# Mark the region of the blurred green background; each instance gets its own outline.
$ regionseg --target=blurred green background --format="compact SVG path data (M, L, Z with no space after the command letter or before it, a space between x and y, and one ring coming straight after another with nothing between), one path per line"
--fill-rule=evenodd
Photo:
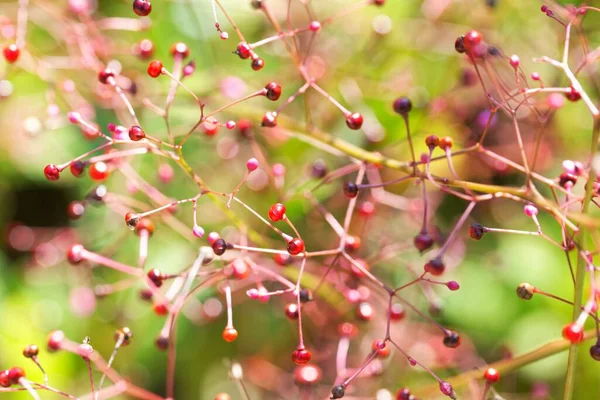
M46 164L64 162L98 145L82 138L78 128L63 121L70 108L60 93L56 94L62 117L52 118L46 113L50 86L30 68L11 68L1 63L0 76L14 87L12 95L0 98L0 221L5 240L0 255L0 367L23 366L32 380L41 381L41 374L20 353L28 342L44 347L48 331L61 328L75 342L89 336L95 349L107 357L111 353L114 329L128 325L135 334L134 341L118 353L114 366L124 376L156 393L164 394L166 354L155 349L154 340L164 323L132 288L99 300L91 316L72 304L75 290L118 280L119 275L107 270L68 266L57 249L13 249L8 238L15 221L35 228L35 245L51 240L57 228L76 227L77 237L92 250L114 249L114 258L135 266L138 238L127 230L120 214L103 207L89 207L83 219L70 223L66 217L67 202L85 197L95 184L87 177L78 180L65 173L59 182L47 182L41 172ZM393 98L408 95L416 106L409 119L419 152L426 150L423 140L429 133L454 137L458 149L481 131L476 119L488 104L480 87L460 84L468 63L453 50L454 39L471 28L477 29L508 55L517 53L526 72L539 71L547 84L566 84L559 72L531 61L542 54L558 58L563 40L560 26L539 12L540 2L512 0L390 1L381 8L369 6L322 29L313 51L315 69L324 68L320 84L350 109L365 115L365 131L383 139L368 141L362 131L348 131L342 118L325 99L313 92L283 111L290 128L301 132L305 125L305 106L310 107L312 120L321 130L397 159L409 159L402 120L390 109ZM442 338L412 314L394 330L401 342L444 377L533 348L560 335L561 328L571 317L571 307L539 296L528 302L517 299L515 288L521 282L529 282L546 291L571 300L572 285L564 254L539 238L487 235L479 242L470 242L464 229L449 255L447 278L460 281L460 291L435 290L443 300L442 323L462 333L466 342L446 364L436 357L435 346ZM284 88L283 100L303 84L279 41L259 49L267 65L258 73L232 53L238 41L220 12L220 24L231 34L228 41L220 40L214 29L210 1L153 1L152 28L139 32L104 30L109 51L103 62L119 61L123 73L138 86L133 101L146 131L164 138L164 122L140 103L147 97L162 105L169 86L166 79L151 80L145 73L147 62L132 56L131 47L142 39L152 39L156 48L155 57L170 67L169 47L176 41L186 41L198 69L185 83L213 109L228 102L220 86L227 77L240 77L248 93L275 79ZM265 390L250 379L248 385L252 398L295 398L299 394L291 382L289 354L296 344L296 327L282 313L285 302L275 298L267 304L244 300L243 290L235 295L234 321L241 337L231 345L220 339L225 317L193 323L185 318L178 322L177 399L209 399L222 390L241 399L234 383L227 379L228 359L245 361L256 354L270 361L277 372L273 390ZM544 156L537 170L552 179L560 174L562 159L585 160L592 122L582 102L566 105L553 119L543 141ZM243 141L234 159L226 161L215 148L237 142L236 134L222 129L215 139L197 133L184 148L187 160L215 190L231 190L242 177L251 149ZM50 56L65 56L65 39L71 27L47 16L55 12L73 21L65 1L31 1L26 48L38 61ZM348 163L295 139L286 140L274 133L256 134L271 163L280 162L287 166L286 191L295 194L294 184L305 179L311 161L324 158L331 171ZM307 308L306 341L321 352L316 361L325 372L315 398L325 398L333 379L336 322L354 314L340 315L333 306L319 299ZM527 366L503 378L497 389L507 399L533 398L532 388L541 381L549 386L547 399L561 399L567 352ZM420 213L381 207L364 232L362 256L372 255L382 240L410 242L419 229ZM197 245L159 224L150 246L148 265L173 273L192 262ZM54 387L78 395L89 392L86 367L78 357L62 352L50 355L43 349L40 357ZM100 128L117 119L109 101L98 94L96 72L80 68L50 70L48 80L56 84L70 78L93 109ZM432 381L423 371L406 368L403 358L395 353L381 377L356 382L360 395L373 399L378 388L418 387ZM325 248L332 243L329 229L307 201L292 195L287 213L301 232L314 232L307 241L308 248ZM518 204L500 201L477 207L471 219L486 225L534 230ZM193 183L178 169L173 183L164 186L155 176L160 161L149 155L131 161L138 173L173 199L195 195ZM251 43L275 33L246 1L223 0L223 4ZM587 356L586 344L579 357L575 399L600 398L600 365ZM455 164L462 178L505 184L521 184L521 176L492 170L468 157L458 157ZM410 252L373 266L373 272L397 286L411 278L404 263L420 266L427 259ZM465 206L464 202L431 193L435 208L432 222L447 234ZM171 112L173 130L181 135L198 120L197 106L180 90ZM380 334L384 304L374 303L380 315L376 323L360 325L361 335L353 344L349 363L358 366L373 338ZM219 120L249 118L257 126L263 113L274 106L265 99L254 99L225 113ZM199 209L199 218L206 231L232 232L234 226L206 200ZM339 181L318 190L317 195L336 216L342 216L346 206ZM134 18L129 1L100 1L93 18L117 17ZM274 190L253 191L243 187L241 197L264 215L277 196ZM514 144L505 118L501 115L488 140L500 147ZM312 2L319 19L340 12L348 1ZM583 25L592 48L600 42L597 15L589 15ZM106 183L111 192L127 193L126 181L116 173ZM559 239L558 224L543 215L539 218L546 234ZM15 22L16 2L1 1L0 14ZM415 199L421 189L401 184L388 189ZM406 295L423 311L429 306L416 289ZM176 216L191 228L191 207L182 206ZM269 0L278 17L285 16L287 1ZM310 22L296 6L293 15L294 27ZM250 215L238 209L241 217L260 229ZM26 393L1 394L8 398L28 398ZM216 295L213 289L200 294L200 301ZM398 176L392 171L381 172L386 180ZM574 59L580 59L581 51L574 46ZM320 314L337 316L328 323ZM593 99L599 94L590 86ZM526 136L532 141L534 128Z

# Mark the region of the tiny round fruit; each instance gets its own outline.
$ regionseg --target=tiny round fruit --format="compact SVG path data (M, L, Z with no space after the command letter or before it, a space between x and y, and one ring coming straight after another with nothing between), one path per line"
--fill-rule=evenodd
M69 167L72 175L75 177L80 177L84 174L85 164L81 161L75 161L71 163Z
M359 190L359 188L357 184L353 182L349 181L345 183L343 189L345 196L349 198L353 198L357 197Z
M37 356L39 352L39 350L38 346L34 344L29 344L31 345L27 345L23 350L23 356L25 356L27 358L31 358Z
M153 78L156 78L161 75L163 67L163 63L158 60L156 60L149 63L147 70L148 75Z
M288 243L287 248L288 253L292 255L297 255L303 252L305 248L304 242L299 238L294 238Z
M346 123L348 127L349 128L353 130L357 130L361 128L363 123L363 116L359 113L353 113L346 116Z
M395 112L401 115L407 115L412 109L412 103L410 99L406 97L399 97L401 98L396 99L393 104L393 108Z
M265 87L266 91L267 89L266 96L270 101L275 101L279 99L281 95L281 90L282 92L281 86L275 82L269 82Z
M458 333L453 331L449 331L445 336L443 340L443 343L446 347L451 348L458 348L461 342L461 339Z
M481 35L478 31L472 30L468 32L465 35L463 40L466 51L473 51L476 47L482 43L482 37Z
M429 249L433 246L434 242L434 240L432 236L427 232L422 232L418 234L418 235L414 237L413 242L414 245L421 253Z
M188 57L190 53L190 51L186 43L181 42L177 42L172 45L170 50L171 54L175 57L180 57L184 59Z
M141 127L134 125L129 130L129 138L133 141L139 141L145 138L146 137L145 133Z
M297 349L293 351L292 355L292 359L295 364L298 365L304 365L308 363L311 359L312 355L310 351L303 347L298 347Z
M526 300L530 300L533 296L535 292L535 287L528 283L524 282L520 284L519 285L516 291L519 297L520 298Z
M232 327L228 327L230 328L225 328L222 333L222 335L223 339L227 342L231 342L235 341L238 336L238 333L236 329Z
M485 232L485 227L482 225L478 223L474 223L470 226L469 230L469 234L472 239L476 240L480 240Z
M227 249L227 244L225 240L221 238L218 238L211 246L212 248L214 253L219 256L224 254Z
M46 178L50 181L54 181L59 179L60 177L60 171L57 166L53 164L48 164L44 169L44 174Z
M252 61L251 66L254 71L258 71L262 69L263 69L265 64L264 59L260 58L257 58Z
M133 11L139 16L145 16L149 15L152 10L152 6L150 1L148 0L134 0L133 3Z
M18 59L20 54L20 50L17 46L16 44L10 44L9 46L5 47L3 51L4 57L7 62L11 64L15 63Z
M243 43L239 43L236 49L235 53L242 59L246 59L250 57L251 55L251 49L249 45L245 42L241 42Z
M108 84L110 78L114 78L115 75L113 70L106 68L98 73L98 79L100 83L104 84Z
M109 175L109 171L108 166L107 164L101 161L99 161L92 164L91 165L89 169L89 174L92 179L98 181L102 181L107 179Z
M163 282L164 276L160 270L155 268L148 271L147 276L154 284L157 288L158 287L162 286Z
M583 340L584 336L583 328L579 324L571 323L564 326L562 333L563 338L573 343L578 343Z
M286 209L285 205L284 205L280 203L276 203L271 206L268 212L269 219L274 222L276 222L282 220L285 216Z
M600 361L600 344L598 343L596 343L596 344L590 347L589 351L592 358L597 361Z
M331 395L330 399L339 399L344 397L345 393L345 387L342 385L335 385L331 390Z
M495 369L490 367L485 371L484 375L484 379L488 382L492 384L499 382L500 376L499 372Z
M424 269L424 270L432 275L437 276L442 275L445 269L445 266L441 259L442 258L437 257L433 259L432 259L425 264Z

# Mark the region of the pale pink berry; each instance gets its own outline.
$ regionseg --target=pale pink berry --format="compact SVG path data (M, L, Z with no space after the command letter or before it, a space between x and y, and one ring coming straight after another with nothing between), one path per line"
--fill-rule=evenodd
M255 288L254 288L247 290L246 294L250 297L250 298L255 300L259 298L259 291Z
M201 238L203 237L205 233L204 229L200 226L199 225L195 225L193 228L193 235L196 237Z
M547 98L547 103L550 108L557 109L561 108L564 104L565 100L564 96L558 93L551 93Z
M258 289L258 300L264 303L268 302L270 297L271 296L267 294L268 292L265 288L262 288Z
M229 37L228 33L224 31L223 30L220 34L220 38L223 40L227 40Z
M92 354L94 350L92 346L88 344L82 344L78 346L77 350L77 354L86 359Z
M421 163L428 163L429 161L429 155L426 153L421 153L421 155L420 157Z
M277 163L272 166L272 171L275 177L280 177L284 176L286 171L285 166L279 163Z
M247 160L246 166L248 171L250 172L254 171L258 168L259 164L258 160L255 158L249 158L251 159Z
M68 113L68 118L71 123L75 124L80 122L81 120L81 114L78 112L73 111Z
M113 132L113 136L114 140L123 141L130 141L129 135L128 133L128 129L123 126L118 125L120 126L116 126Z
M219 239L220 239L220 235L216 232L212 231L214 232L210 232L207 237L207 242L208 240L209 245L211 245Z
M236 125L235 121L231 120L230 120L226 122L226 128L230 130L234 129L236 126Z
M575 174L576 172L576 167L574 162L570 160L565 160L562 162L562 166L565 172L572 174Z
M532 217L536 216L538 214L538 210L535 206L531 205L526 205L524 208L524 212L527 216Z
M534 71L531 75L532 80L539 81L541 78L539 73L535 72Z
M161 163L158 169L158 177L162 183L166 184L170 183L173 179L174 177L174 173L173 169L170 164L165 163Z
M315 32L319 31L321 29L321 25L319 21L312 21L309 26L310 31Z
M509 60L510 64L513 68L517 68L520 64L520 58L516 55L512 55Z

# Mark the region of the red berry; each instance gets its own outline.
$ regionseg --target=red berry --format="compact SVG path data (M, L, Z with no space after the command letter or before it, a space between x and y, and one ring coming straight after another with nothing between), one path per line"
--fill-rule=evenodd
M243 42L239 43L236 49L235 53L242 59L246 59L250 57L251 55L251 51L250 47L247 43Z
M437 276L441 275L444 271L445 270L445 266L442 261L441 258L437 257L427 262L424 267L424 270L432 275Z
M147 70L148 75L153 78L156 78L161 75L163 67L163 63L158 60L156 60L149 63Z
M155 343L156 347L160 350L164 350L168 349L169 345L169 340L168 338L163 336L160 336L156 338Z
M219 256L224 254L227 249L227 243L224 239L220 238L216 240L215 240L211 246L215 255Z
M287 248L288 253L292 255L297 255L303 252L305 248L304 242L299 238L294 238L288 243Z
M188 47L185 43L181 42L177 42L172 45L170 50L172 55L175 57L187 58L189 56L190 52L189 48Z
M147 231L150 236L154 233L155 228L154 225L150 219L144 218L140 220L138 224L136 224L135 229L136 234L139 235L141 231Z
M48 164L44 169L44 174L46 178L50 181L54 181L59 179L60 177L60 171L57 166L53 164Z
M397 303L393 303L395 304L392 304L389 310L389 315L391 320L395 321L399 321L403 319L405 317L406 313L404 308L401 304Z
M278 253L274 255L274 260L279 266L284 266L288 265L293 262L293 258L288 254L290 253Z
M302 347L298 347L297 349L293 351L292 355L292 359L295 364L298 365L305 365L311 360L312 356L311 352L306 349L307 348Z
M415 236L413 240L414 245L421 253L429 249L433 246L434 242L434 240L432 236L427 232L422 232Z
M140 41L138 45L137 46L137 51L136 51L138 56L144 59L150 58L153 55L154 51L154 45L152 41L148 39L143 39L145 40Z
M435 135L430 135L426 137L425 142L429 149L432 150L439 145L439 138Z
M75 161L70 164L70 170L73 176L77 177L81 177L83 174L85 168L85 164L81 161Z
M446 347L451 348L458 348L461 342L461 339L458 333L453 331L449 331L445 336L443 340L443 343Z
M4 48L3 52L5 60L9 63L15 63L19 57L20 53L20 49L18 48L16 44L10 44L10 45Z
M136 213L131 212L127 212L124 218L126 223L126 224L130 230L134 230L137 225L140 221L140 215Z
M235 341L238 336L238 333L236 329L232 327L228 327L230 328L225 328L222 333L222 335L223 339L227 342L231 342Z
M343 189L345 196L349 198L353 198L357 197L359 190L359 188L357 184L353 182L349 181L344 183Z
M162 286L163 282L163 280L165 277L159 269L154 268L148 271L147 276L154 284L157 288L158 287Z
M18 384L20 379L25 377L25 373L23 369L19 367L14 367L9 370L8 375L9 382L12 384Z
M565 94L565 97L569 100L573 102L575 102L581 99L581 95L572 85L570 88L570 91Z
M266 112L263 117L261 121L261 126L266 127L273 127L277 126L277 112L272 111L274 112Z
M275 101L279 99L281 94L281 86L275 82L269 82L265 87L266 91L267 89L266 96L270 101Z
M150 1L148 0L134 0L133 3L133 11L139 16L145 16L149 15L152 10L152 6Z
M349 252L353 252L359 250L361 245L361 241L360 237L352 235L348 235L345 240L345 242L344 246L346 251Z
M363 118L361 114L359 113L354 113L347 116L346 117L346 123L349 128L353 130L357 130L360 129L363 123Z
M287 317L291 320L294 320L298 319L299 313L298 307L296 303L290 303L285 306L285 313Z
M129 130L129 138L133 141L139 141L145 138L146 137L145 133L141 127L133 125Z
M382 358L386 358L390 355L391 351L389 346L382 340L377 339L373 341L372 346L372 350L377 352L378 357Z
M575 323L565 325L562 331L563 338L573 343L578 343L582 341L584 336L583 328L579 325Z
M208 118L203 124L204 133L208 136L210 137L215 136L218 132L220 127L218 121L212 118Z
M285 205L284 205L280 203L276 203L270 207L268 214L270 220L274 222L276 222L282 220L285 216L286 209Z
M109 174L109 170L107 164L101 161L94 163L90 166L89 173L90 177L94 180L98 181L102 181L108 178Z
M84 214L85 210L85 203L80 201L74 201L69 204L69 205L67 209L67 212L69 219L73 220L77 220L78 219Z
M409 388L406 387L404 388L399 389L396 395L396 400L410 400L414 398L414 396L412 396Z
M248 263L240 258L236 258L231 265L232 276L237 279L242 280L247 278L252 274L252 270Z
M9 371L7 370L2 370L4 371L0 371L0 386L3 387L10 387L11 385L9 379Z
M57 330L50 332L48 336L47 347L50 352L56 351L60 350L62 343L62 342L65 338L64 332L59 330Z
M155 313L160 316L163 316L168 314L168 308L166 304L164 303L156 303L153 308Z
M320 382L322 378L322 372L320 368L315 365L306 365L297 367L294 371L294 380L296 384L305 386L312 385L316 384Z
M83 260L82 254L81 254L84 249L83 245L79 244L73 244L69 249L67 253L67 258L68 262L74 265L77 264Z
M443 150L449 149L452 148L453 144L453 139L450 137L446 136L439 139L439 143L438 146Z
M375 314L375 310L373 308L370 303L365 302L361 302L358 306L356 310L357 317L364 321L369 321L373 318Z
M261 58L257 58L252 61L251 66L254 71L258 71L262 69L263 68L265 63L263 59Z
M481 44L482 40L482 36L481 35L478 31L472 30L465 34L463 41L465 49L468 51L470 51L474 50L477 46Z
M470 226L469 230L469 234L472 239L479 240L482 238L484 233L486 232L485 227L478 223L474 223Z
M98 79L100 83L104 84L108 84L110 78L114 78L115 75L113 70L106 68L98 73Z
M359 332L358 333L358 328L354 324L347 322L343 323L338 326L338 333L343 337L354 338Z
M499 372L495 369L490 367L485 371L484 375L484 379L490 383L492 384L498 382L500 378L500 376Z

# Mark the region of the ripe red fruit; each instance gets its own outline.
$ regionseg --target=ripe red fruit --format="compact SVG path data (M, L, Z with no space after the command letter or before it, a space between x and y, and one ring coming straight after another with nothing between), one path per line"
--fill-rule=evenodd
M205 134L210 137L214 136L218 133L220 126L218 122L218 121L213 118L209 118L202 124L204 131Z
M460 345L461 341L460 335L457 332L451 331L444 336L443 343L446 347L451 348L456 348Z
M12 384L16 384L18 383L20 379L25 377L25 373L23 369L19 367L14 367L9 370L8 375L9 382Z
M275 112L266 112L263 117L261 121L261 126L266 127L273 127L277 126L277 113Z
M170 50L171 54L175 57L187 58L189 56L190 52L189 48L188 47L185 43L181 42L177 42L172 45Z
M145 16L149 15L152 10L152 6L150 1L146 0L134 0L133 3L133 11L139 16Z
M73 176L77 177L81 177L83 174L85 168L85 164L81 161L75 161L70 164L70 170Z
M242 280L247 278L251 275L252 271L250 265L241 258L236 258L231 265L232 276L237 279Z
M238 333L236 329L232 327L228 327L230 328L225 328L222 333L222 335L223 339L227 342L231 342L235 341L238 335Z
M288 243L287 248L288 253L292 255L297 255L303 252L305 248L304 242L299 238L294 238Z
M98 79L100 83L104 84L108 84L109 82L109 78L114 78L115 74L114 73L111 69L107 68L98 73Z
M274 255L274 260L278 265L283 266L285 266L289 264L294 261L293 260L292 258L289 254L285 253L278 253Z
M484 379L491 384L499 382L500 376L499 372L495 369L490 367L485 371L484 375Z
M145 138L146 137L145 133L141 127L133 125L129 130L129 138L133 141L139 141Z
M235 52L241 59L245 59L249 58L251 54L251 50L249 45L247 43L243 42L239 43L237 47Z
M399 321L403 319L405 317L406 313L404 308L401 304L397 303L393 303L395 304L392 304L389 310L389 315L391 320L394 321Z
M476 240L480 240L485 232L485 228L480 224L478 223L474 223L470 226L469 230L469 234L471 238Z
M570 101L575 102L581 99L581 95L572 85L570 88L570 91L565 94L565 97Z
M138 45L137 46L136 52L139 57L145 59L149 58L153 55L154 51L154 45L152 41L148 39L143 39L145 40L140 41Z
M582 341L584 336L583 328L579 325L575 323L571 323L564 326L562 333L563 338L573 343L578 343Z
M155 228L153 223L150 219L144 218L139 221L139 222L135 227L135 231L137 235L139 235L141 231L147 231L150 236L154 233Z
M90 166L89 173L90 177L94 180L98 181L102 181L108 178L109 174L109 170L107 164L101 161L94 163Z
M269 219L274 222L276 222L282 220L285 216L286 209L285 205L284 205L280 203L275 203L277 204L272 205L269 210L268 213Z
M410 400L412 396L409 388L406 387L404 388L399 389L396 395L396 400Z
M264 67L265 63L263 59L261 58L257 58L252 61L251 66L254 71L258 71L262 69Z
M163 282L164 276L160 270L155 268L148 271L147 276L154 284L154 285L158 287L162 286Z
M227 244L225 240L221 238L215 240L211 246L215 255L219 256L224 254L227 249Z
M450 137L446 136L439 139L439 143L438 146L443 150L449 149L452 148L453 144L453 139Z
M84 249L83 245L79 244L73 244L69 249L67 253L67 259L70 263L74 265L77 264L83 260L82 254L81 254Z
M24 357L29 358L31 358L37 356L39 352L39 350L38 346L34 344L29 344L31 345L28 345L24 348L22 354L23 352Z
M299 313L298 307L296 303L290 303L285 306L285 313L287 317L291 320L294 320L298 319Z
M160 316L163 316L168 314L168 308L166 304L162 303L157 303L159 304L155 304L153 308L155 313Z
M158 60L156 60L149 63L147 70L148 75L153 78L156 78L161 75L163 67L163 63Z
M425 142L429 149L432 150L439 145L439 138L435 135L430 135L426 137Z
M345 196L349 198L353 198L357 197L359 190L359 188L357 184L353 182L349 181L344 183L343 189Z
M9 370L2 370L4 371L0 371L0 386L6 388L11 386L9 378Z
M478 45L480 45L482 41L482 37L480 33L478 31L472 30L465 34L463 41L464 46L467 51L471 51L475 49Z
M131 212L127 212L125 216L125 221L127 226L132 230L134 230L137 224L140 222L140 218L139 214Z
M67 212L69 219L73 220L77 220L78 219L84 214L85 210L85 203L80 201L73 201L68 205Z
M347 252L353 252L359 250L361 245L361 241L360 237L352 235L348 235L345 240L344 247Z
M279 99L281 94L281 86L275 82L269 82L265 87L266 91L267 89L266 96L270 101L275 101Z
M372 350L377 352L378 357L382 358L386 358L390 355L391 351L389 346L382 340L377 339L373 341L372 346Z
M60 350L62 342L65 338L64 332L59 330L55 330L55 331L50 332L48 336L47 345L48 351L52 352Z
M442 261L441 258L437 257L427 262L424 267L424 270L432 275L437 276L441 275L444 271L445 270L445 266Z
M3 52L5 60L9 63L15 63L18 59L20 54L20 50L17 46L16 44L10 44L10 45L4 48Z
M415 236L413 240L414 245L421 253L429 249L433 246L434 242L434 240L432 236L427 232L422 232Z
M292 355L292 359L295 364L298 365L305 365L311 360L312 356L311 352L306 349L307 348L302 347L298 347L297 349L293 351Z
M363 118L361 114L359 113L354 113L347 116L346 117L346 123L349 128L353 130L357 130L360 129L363 123Z
M59 179L60 177L60 172L57 166L53 164L48 164L44 169L44 174L46 178L50 181L54 181Z

